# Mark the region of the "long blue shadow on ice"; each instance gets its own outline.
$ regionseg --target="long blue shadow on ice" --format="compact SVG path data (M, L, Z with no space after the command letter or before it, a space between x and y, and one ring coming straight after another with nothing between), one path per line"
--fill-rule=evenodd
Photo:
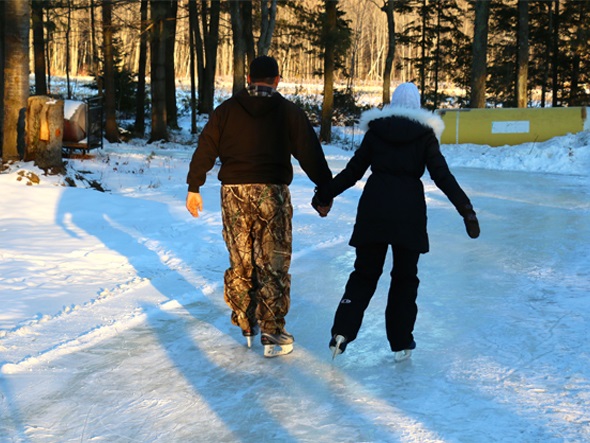
M150 280L151 284L165 297L172 299L181 294L194 291L194 287L178 272L163 261L156 248L167 250L170 245L156 243L150 248L150 240L159 240L160 235L155 239L150 238L152 233L164 230L178 222L170 213L170 208L164 204L148 200L141 200L109 194L98 194L105 197L93 197L91 206L86 199L90 191L85 189L67 188L62 194L56 213L56 224L71 236L75 238L79 237L77 230L81 230L88 234L97 238L107 248L126 258L139 277ZM176 283L172 286L166 284L167 279L158 278L165 274Z
M7 415L2 415L0 426L0 441L11 441L8 436L11 434L11 428L15 431L17 440L15 441L24 442L29 442L30 440L26 435L26 428L22 418L18 407L15 403L15 397L12 393L12 390L9 381L0 373L0 394L3 398L2 403L4 403ZM2 439L6 436L6 440Z
M256 371L245 369L250 352L237 346L235 342L222 334L210 333L217 330L208 323L197 319L195 315L179 315L163 310L153 310L146 306L148 324L166 352L170 360L192 387L196 396L200 399L204 400L224 426L223 430L218 429L214 430L205 428L199 437L205 442L209 437L221 442L254 441L278 441L288 443L298 442L282 424L273 417L273 412L283 412L269 410L269 406L265 404L264 392L270 389L279 392L282 388L279 382L272 383L272 379L267 378L267 383L260 383L264 375ZM219 355L214 346L223 352L227 352L227 356ZM217 363L214 358L216 353L222 360ZM288 415L288 402L285 401L285 411ZM236 349L231 349L232 342Z

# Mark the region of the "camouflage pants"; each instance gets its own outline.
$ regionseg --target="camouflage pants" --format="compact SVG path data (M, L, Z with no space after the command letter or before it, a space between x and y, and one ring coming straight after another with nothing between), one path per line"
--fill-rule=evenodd
M289 270L291 259L293 210L288 186L271 184L244 184L242 185L223 185L221 189L223 236L229 252L230 266L226 271L224 277L224 299L232 310L231 319L233 324L246 330L258 322L262 332L274 333L285 326L285 318L290 308L290 277Z

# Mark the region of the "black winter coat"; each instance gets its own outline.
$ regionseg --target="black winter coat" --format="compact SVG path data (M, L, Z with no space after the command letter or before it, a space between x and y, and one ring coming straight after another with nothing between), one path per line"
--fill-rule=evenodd
M460 212L470 201L451 173L445 159L440 151L438 139L445 127L441 117L425 110L387 107L382 110L375 109L365 112L361 118L361 127L368 129L360 146L345 168L327 184L318 188L318 198L322 201L328 201L338 195L361 179L370 166L371 171L358 204L357 216L350 245L357 246L375 243L384 243L403 246L409 249L423 253L429 251L426 204L423 185L421 178L427 168L432 179Z

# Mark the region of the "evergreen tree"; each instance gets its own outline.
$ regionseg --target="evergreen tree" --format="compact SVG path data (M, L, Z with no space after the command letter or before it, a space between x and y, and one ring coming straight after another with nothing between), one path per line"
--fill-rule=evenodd
M514 0L511 4L504 2L492 2L490 10L490 29L488 43L488 71L487 86L488 100L493 106L516 107L516 100L515 81L516 77L517 35L518 20L516 3Z

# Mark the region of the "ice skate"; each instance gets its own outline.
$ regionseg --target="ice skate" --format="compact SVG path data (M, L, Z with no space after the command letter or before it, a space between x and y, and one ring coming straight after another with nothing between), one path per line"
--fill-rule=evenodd
M409 348L399 351L395 351L394 354L394 361L397 362L401 362L407 360L411 357L412 351L416 348L416 344L413 340L408 347Z
M293 350L294 337L285 330L283 330L277 334L272 334L263 332L261 336L261 342L264 347L264 357L274 357L291 353Z
M251 348L253 343L253 337L257 335L258 334L260 329L258 325L254 325L254 326L247 330L242 330L242 334L246 339L247 344L246 342L248 348Z
M335 357L340 354L344 352L347 344L347 342L345 337L341 335L334 335L334 336L330 341L329 346L332 351L332 359L334 360Z

